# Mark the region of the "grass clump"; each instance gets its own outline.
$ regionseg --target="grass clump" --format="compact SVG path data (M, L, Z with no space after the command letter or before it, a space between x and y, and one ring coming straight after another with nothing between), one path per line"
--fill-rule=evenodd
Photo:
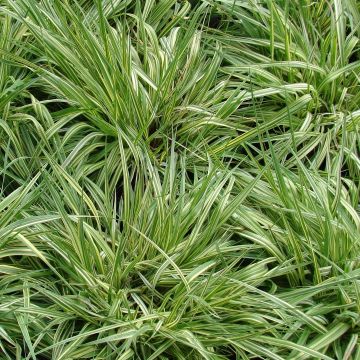
M0 0L0 358L5 360L146 359L360 359L359 323L360 296L359 137L360 104L359 91L359 36L360 6L355 0L311 1L175 1L114 1Z

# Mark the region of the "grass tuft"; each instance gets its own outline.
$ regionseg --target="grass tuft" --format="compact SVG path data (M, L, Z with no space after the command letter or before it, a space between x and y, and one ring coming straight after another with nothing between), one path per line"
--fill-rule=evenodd
M360 51L360 6L356 0L282 0L133 1L121 0L0 0L0 360L142 359L147 360L319 359L360 360L360 214L359 210L360 178Z

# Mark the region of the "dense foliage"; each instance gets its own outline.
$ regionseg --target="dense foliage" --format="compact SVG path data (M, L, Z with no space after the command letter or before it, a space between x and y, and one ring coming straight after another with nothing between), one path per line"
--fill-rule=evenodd
M0 360L142 359L146 360L225 359L360 359L360 218L359 214L360 140L360 3L356 0L94 0L0 0Z

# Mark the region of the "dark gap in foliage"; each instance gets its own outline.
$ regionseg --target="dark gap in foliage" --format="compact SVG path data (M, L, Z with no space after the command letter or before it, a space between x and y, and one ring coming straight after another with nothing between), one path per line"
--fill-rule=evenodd
M115 17L110 17L112 18L108 18L107 21L110 27L114 28L115 29L117 28L117 24L116 19Z
M40 87L32 87L31 89L31 93L39 102L48 101L46 104L46 107L50 113L55 112L66 109L69 105L67 103L58 101L54 101L52 100L57 100L49 96L49 92L44 89Z
M124 224L123 220L119 219L117 223L118 223L120 233L121 232L122 233L124 229Z
M283 289L289 288L289 280L288 276L284 276L286 275L282 276L273 277L272 280L275 285L281 288L285 288ZM268 291L269 289L268 287L264 287L260 286L259 288L262 288L263 291Z
M202 3L198 0L188 0L188 1L190 4L192 8L196 8L196 6L200 3Z
M5 198L6 197L8 196L19 187L19 184L15 185L16 184L14 180L9 180L8 177L5 176L4 180L2 179L1 178L0 187L0 195Z
M350 64L355 62L359 60L360 58L360 54L359 56L360 52L359 51L351 53L350 58L349 56L348 63Z
M159 149L163 143L162 139L155 137L153 137L149 144L151 149L151 150L155 151Z
M252 258L247 256L244 256L239 262L236 267L238 269L244 268L251 265L255 263L257 259Z
M115 188L116 202L116 208L118 209L123 198L123 185L119 183Z
M221 15L217 14L212 14L210 17L208 24L209 27L212 28L216 29L220 27L220 25L222 25L223 20Z
M352 179L357 186L359 186L360 183L360 179L356 177L355 173L351 170L350 165L348 161L344 161L342 165L341 171L341 175L343 178ZM342 182L342 184L348 192L350 190L350 186L345 182Z
M186 177L189 182L189 183L193 184L195 180L195 175L193 171L187 170L186 173Z

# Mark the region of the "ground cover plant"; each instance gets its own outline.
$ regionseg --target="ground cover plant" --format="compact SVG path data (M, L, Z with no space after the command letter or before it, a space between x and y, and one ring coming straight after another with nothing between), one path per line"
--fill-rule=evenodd
M0 0L0 360L155 359L235 359L360 359L360 218L359 214L360 138L360 3L356 0L198 0Z

